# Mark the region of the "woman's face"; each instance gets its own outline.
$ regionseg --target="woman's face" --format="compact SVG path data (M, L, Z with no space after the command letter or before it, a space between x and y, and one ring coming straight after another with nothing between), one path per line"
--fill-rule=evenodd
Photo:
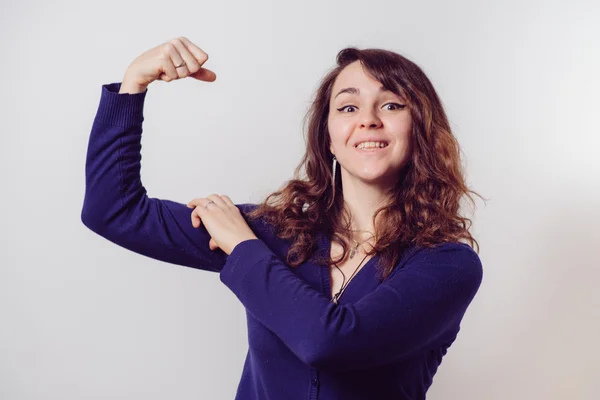
M383 91L381 83L368 76L363 69L360 61L355 61L344 68L338 76L333 86L328 119L328 128L331 141L330 150L336 157L342 169L342 179L358 179L366 183L388 186L395 184L398 174L410 157L411 115L405 100L389 91ZM384 142L386 147L382 147L356 148L364 142ZM365 143L372 147L374 143ZM382 145L375 143L375 147Z

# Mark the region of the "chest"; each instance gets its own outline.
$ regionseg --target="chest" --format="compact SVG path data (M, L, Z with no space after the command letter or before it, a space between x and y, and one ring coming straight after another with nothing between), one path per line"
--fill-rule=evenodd
M365 259L365 254L359 251L354 256L351 260L348 256L343 260L335 265L331 265L329 269L330 283L331 288L330 299L339 292L343 285L350 284L359 272L367 263L372 256L367 256ZM332 258L339 257L343 249L336 243L332 243L331 248L331 254Z

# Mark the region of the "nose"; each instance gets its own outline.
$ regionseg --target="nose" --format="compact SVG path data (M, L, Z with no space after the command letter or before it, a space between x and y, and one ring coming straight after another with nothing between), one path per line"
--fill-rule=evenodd
M369 109L366 109L361 116L361 127L365 127L374 128L378 127L381 125L381 121L377 115L376 113Z

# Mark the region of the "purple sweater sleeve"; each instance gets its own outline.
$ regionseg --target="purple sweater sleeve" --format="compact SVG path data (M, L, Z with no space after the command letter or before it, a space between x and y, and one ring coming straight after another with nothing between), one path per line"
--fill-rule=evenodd
M85 169L86 186L81 218L85 226L108 240L137 253L170 263L216 272L221 270L228 256L220 249L211 251L208 245L210 237L204 225L194 229L191 223L191 209L177 202L148 197L140 178L141 158L141 144L144 101L147 91L136 94L118 94L121 83L103 84L99 107L91 129L89 140ZM251 205L238 205L243 215Z
M448 344L456 337L462 317L479 288L483 274L480 259L473 249L463 243L446 243L436 248L420 249L415 252L373 291L355 303L338 305L297 277L261 240L253 239L239 243L232 251L220 274L220 279L244 305L248 312L276 334L303 362L316 368L340 371L371 368L403 360L420 352Z

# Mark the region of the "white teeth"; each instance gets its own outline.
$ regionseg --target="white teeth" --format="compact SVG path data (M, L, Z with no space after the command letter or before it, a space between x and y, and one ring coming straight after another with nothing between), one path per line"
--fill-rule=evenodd
M374 148L382 148L387 146L387 144L383 142L362 142L355 147L359 149Z

